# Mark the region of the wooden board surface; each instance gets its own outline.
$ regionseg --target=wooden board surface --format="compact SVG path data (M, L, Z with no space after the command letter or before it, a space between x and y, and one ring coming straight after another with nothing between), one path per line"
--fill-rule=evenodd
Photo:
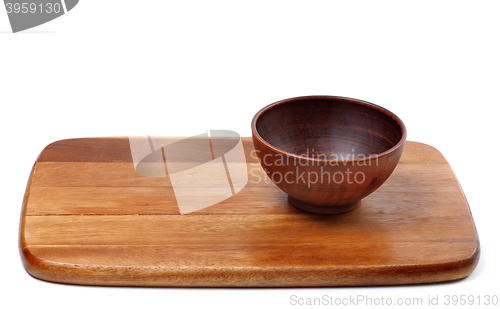
M467 202L452 169L439 151L425 144L408 141L399 164L387 182L374 193L363 200L360 207L348 213L339 215L319 215L307 213L292 206L284 193L267 180L256 158L251 153L253 146L250 138L242 138L248 169L248 182L245 188L232 197L212 206L184 215L180 214L169 177L144 177L136 173L130 152L128 138L91 138L59 141L47 146L39 156L30 176L25 196L20 227L20 251L25 268L34 277L55 282L91 285L146 286L280 287L295 286L355 286L427 283L455 280L469 276L479 261L479 241Z

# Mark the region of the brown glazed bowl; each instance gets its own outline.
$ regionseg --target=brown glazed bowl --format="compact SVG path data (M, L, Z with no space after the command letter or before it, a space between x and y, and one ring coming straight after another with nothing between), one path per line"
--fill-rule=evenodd
M323 214L335 214L347 212L359 206L361 199L372 193L386 181L397 165L402 153L406 139L406 129L401 119L391 112L372 103L350 98L331 96L307 96L282 100L265 107L256 114L252 121L252 133L254 146L261 164L271 181L288 195L291 203L302 210Z

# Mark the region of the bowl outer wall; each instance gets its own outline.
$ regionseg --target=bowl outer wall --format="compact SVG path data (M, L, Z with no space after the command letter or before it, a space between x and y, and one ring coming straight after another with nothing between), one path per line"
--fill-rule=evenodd
M406 129L402 121L390 111L371 103L355 99L341 97L321 96L312 96L288 99L271 104L257 113L252 121L252 136L255 150L262 166L273 183L283 191L294 198L305 203L318 206L339 206L356 202L372 193L382 185L389 177L396 167L402 154L406 138ZM380 154L363 159L353 160L322 161L311 159L300 159L299 156L282 151L267 143L256 131L256 121L261 114L271 107L298 99L315 98L340 98L344 100L351 100L355 103L368 105L393 117L402 128L402 139L392 148Z

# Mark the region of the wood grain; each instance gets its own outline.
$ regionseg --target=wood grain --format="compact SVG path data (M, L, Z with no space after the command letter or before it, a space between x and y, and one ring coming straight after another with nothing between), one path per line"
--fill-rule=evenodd
M97 138L59 141L46 147L33 167L26 191L20 227L20 252L26 270L35 277L50 281L76 284L142 286L202 286L267 287L294 286L354 286L426 283L454 280L466 277L473 271L479 259L479 242L468 204L450 167L438 150L424 144L409 142L394 173L378 190L363 200L360 207L346 214L329 216L303 212L289 203L285 194L264 177L264 173L252 151L251 138L243 138L249 173L248 185L235 196L213 206L185 215L180 215L169 179L145 177L136 174L127 146L127 138Z

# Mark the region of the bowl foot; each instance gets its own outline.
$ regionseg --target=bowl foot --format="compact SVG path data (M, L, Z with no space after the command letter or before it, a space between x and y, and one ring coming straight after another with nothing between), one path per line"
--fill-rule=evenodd
M348 212L358 207L362 203L359 201L349 204L337 206L318 206L302 202L290 196L288 198L291 203L298 208L308 212L319 214L339 214Z

